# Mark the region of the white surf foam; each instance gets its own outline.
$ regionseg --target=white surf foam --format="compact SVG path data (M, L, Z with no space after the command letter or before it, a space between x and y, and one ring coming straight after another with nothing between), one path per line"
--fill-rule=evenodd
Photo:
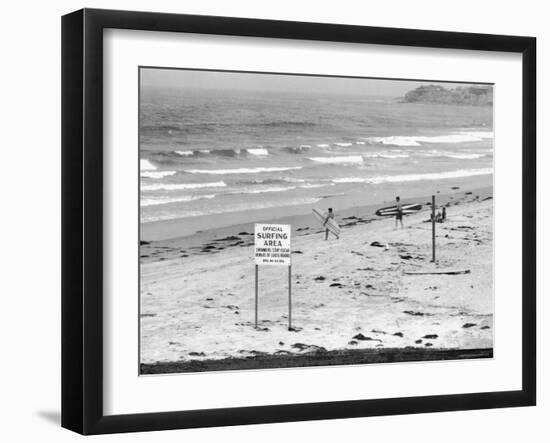
M158 179L163 178L169 176L175 175L177 171L140 171L140 176L146 178Z
M296 189L298 187L294 186L291 186L287 187L274 187L259 189L255 189L245 190L241 192L237 192L235 193L250 194L257 194L266 193L279 192L283 192Z
M300 188L307 189L322 188L320 187L332 186L335 184L333 183L329 183L323 184L320 183L316 184L308 184L298 187Z
M467 133L460 134L454 134L437 136L425 137L416 137L417 141L425 143L447 143L445 144L470 142L481 141L484 139L478 135Z
M279 184L280 182L291 183L303 183L307 180L298 178L286 177L277 177L279 178L258 179L254 179L246 180L240 183L247 185L250 184L258 185L275 184Z
M408 146L420 146L421 143L446 144L461 143L481 141L488 138L493 138L493 132L473 131L470 132L462 132L445 135L431 136L398 136L376 137L366 138L371 143L377 143L385 145Z
M226 169L209 170L197 169L193 169L185 170L185 172L193 174L211 174L215 175L234 174L250 174L266 172L280 172L285 171L302 169L301 165L294 167L264 167L248 168Z
M173 203L187 202L205 199L212 199L216 197L216 194L207 194L209 195L191 196L168 197L154 198L142 198L140 201L140 207L154 206Z
M390 136L386 137L371 137L367 139L368 142L373 143L377 143L385 145L409 146L421 146L418 142L414 137L404 136Z
M312 205L322 200L322 197L312 197L310 198L299 198L292 200L285 201L284 203L278 202L261 201L256 203L244 202L239 205L234 205L229 208L214 208L209 211L185 211L184 215L182 214L141 214L141 223L182 218L187 218L206 215L222 214L226 212L241 211L247 210L245 211L285 206ZM205 196L206 198L210 198L210 196Z
M177 190L198 189L205 188L214 188L227 187L226 183L222 181L217 182L201 183L184 183L174 184L176 183L168 184L159 183L157 184L143 185L141 188L142 191L149 191L166 190L170 191Z
M182 156L193 156L194 152L191 150L180 150L178 151L174 151L178 154Z
M269 153L267 149L263 148L255 148L253 149L246 149L247 152L252 155L263 156L269 155Z
M376 153L368 153L364 154L364 157L371 158L382 158L389 159L408 158L409 154L400 153L378 152Z
M335 179L331 180L336 184L351 183L364 183L375 184L401 182L410 182L424 180L437 180L453 178L458 178L471 176L486 175L494 173L492 168L482 168L480 169L460 170L434 173L414 174L410 174L390 176L378 176L366 178L362 177L351 177Z
M327 183L323 184L317 183L319 184L305 184L298 186L292 186L282 187L284 186L266 188L260 189L254 189L242 191L243 194L256 194L278 192L283 192L298 189L311 189L329 186L333 186L333 183ZM240 191L235 193L241 193Z
M326 157L312 157L309 159L317 163L330 164L363 164L363 157L359 155L355 155L353 156L348 156Z
M320 148L327 148L331 146L328 144L324 144L324 143L322 144L317 144L316 146Z
M483 150L483 153L475 152L471 150L467 152L456 152L440 151L435 149L433 150L426 150L418 151L417 154L426 157L444 157L458 159L478 159L483 157L486 155L485 152L492 152L492 150L489 151Z
M140 171L148 171L155 170L158 168L152 164L148 159L140 159Z
M443 154L443 156L451 158L460 159L478 159L484 157L484 154L477 154L471 153L473 154L461 153L447 153Z
M349 147L353 145L353 143L345 142L337 142L339 143L334 143L334 145L341 147Z

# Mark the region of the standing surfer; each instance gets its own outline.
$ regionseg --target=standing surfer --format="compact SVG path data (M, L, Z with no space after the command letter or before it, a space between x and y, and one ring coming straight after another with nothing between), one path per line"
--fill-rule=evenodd
M324 221L323 226L325 226L330 219L334 220L334 213L332 208L328 208L328 212ZM330 228L326 227L325 232L325 240L328 240L329 230L329 229Z
M403 210L402 205L400 201L400 197L396 195L396 208L397 212L396 213L395 223L395 227L397 230L398 222L399 221L401 225L402 230L403 228Z
M325 240L329 240L328 239L329 232L333 234L338 240L340 233L340 228L338 224L335 220L335 215L332 208L328 208L328 213L324 213L324 214L317 210L313 208L313 212L315 216L322 225L325 230Z

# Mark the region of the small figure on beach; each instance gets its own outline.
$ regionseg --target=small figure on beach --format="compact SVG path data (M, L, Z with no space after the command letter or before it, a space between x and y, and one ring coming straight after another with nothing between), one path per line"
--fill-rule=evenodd
M435 221L438 223L442 223L445 221L446 217L446 209L444 206L441 211L438 211L435 217Z
M330 231L328 227L326 227L327 222L331 219L334 220L334 213L332 208L328 208L328 212L326 216L325 220L323 224L326 228L325 229L325 240L328 240L329 233Z
M400 201L400 197L396 195L396 209L397 209L395 221L395 226L396 230L399 222L401 226L402 230L403 228L403 212L402 205Z

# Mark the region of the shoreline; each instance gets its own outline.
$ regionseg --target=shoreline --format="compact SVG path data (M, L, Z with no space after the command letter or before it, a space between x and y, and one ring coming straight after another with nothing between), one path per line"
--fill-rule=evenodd
M430 181L421 181L409 183L386 183L383 188L378 188L376 184L371 188L366 188L359 184L352 186L357 189L342 196L336 189L327 189L326 193L321 194L317 203L310 205L284 206L199 216L195 217L171 219L145 223L140 223L140 241L155 242L161 242L193 236L204 237L206 233L216 230L224 231L236 226L248 229L256 222L272 222L281 220L288 223L311 215L312 208L320 208L333 207L338 215L349 215L362 208L369 211L370 215L374 216L374 210L380 207L394 204L395 195L400 195L403 202L417 201L423 204L429 200L432 194L442 197L447 197L459 195L465 191L475 191L481 189L488 189L493 187L493 174L471 177L451 178L440 181L436 184ZM228 217L232 222L227 223Z
M185 258L200 254L214 254L223 250L236 247L248 247L253 245L254 222L244 223L203 230L191 235L177 237L154 241L140 240L140 264L177 258ZM393 201L383 201L383 202L347 208L337 212L336 221L344 231L350 227L359 224L366 224L376 221L389 218L374 215L375 210L385 205L393 205ZM270 219L268 223L291 224L293 238L315 234L321 235L324 231L319 223L310 213L282 217ZM459 187L453 192L436 194L438 205L449 208L467 195L478 196L480 201L492 195L492 185L478 188ZM403 202L415 201L422 204L423 208L419 213L428 213L431 196L425 196L408 198ZM265 221L261 219L257 221Z

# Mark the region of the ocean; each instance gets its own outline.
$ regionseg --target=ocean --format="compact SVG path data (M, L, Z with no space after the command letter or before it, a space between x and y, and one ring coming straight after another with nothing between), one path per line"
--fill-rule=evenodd
M140 223L198 217L216 214L229 216L233 212L279 207L282 216L288 207L302 207L306 214L325 197L351 195L374 195L386 186L403 193L414 183L438 183L446 179L491 175L493 171L494 140L492 107L404 103L396 97L341 95L330 93L291 93L230 90L142 87L140 97Z

